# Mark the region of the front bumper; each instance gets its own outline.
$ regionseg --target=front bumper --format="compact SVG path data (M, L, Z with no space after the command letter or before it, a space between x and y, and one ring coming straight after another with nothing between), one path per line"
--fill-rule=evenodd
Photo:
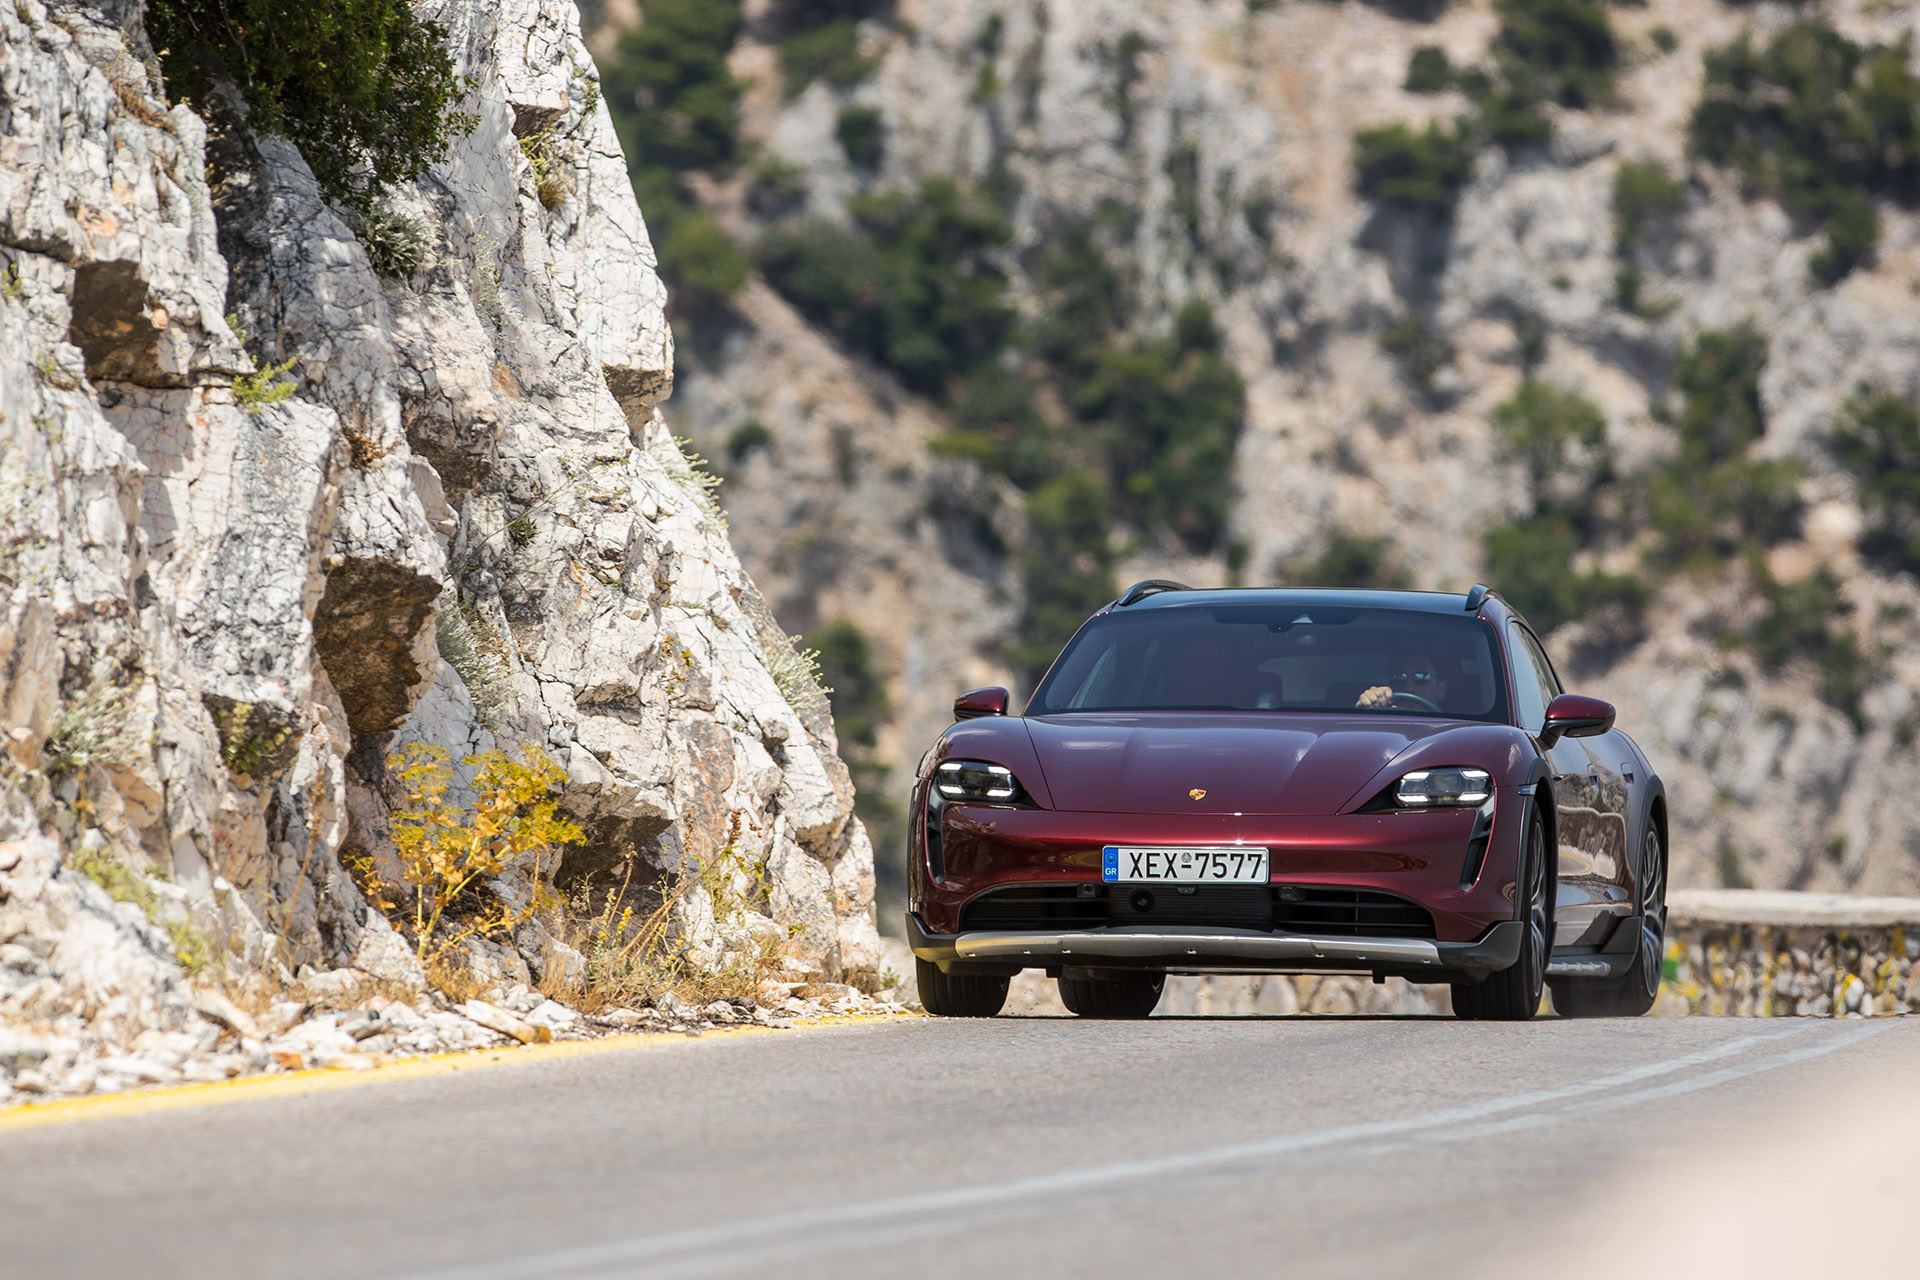
M1261 845L1268 849L1272 885L1373 891L1413 903L1433 916L1432 938L1443 944L1481 944L1493 926L1513 919L1522 820L1531 798L1502 787L1481 852L1473 853L1478 811L1361 812L1327 815L1191 815L1093 813L951 803L931 813L922 806L914 829L911 907L929 934L957 936L978 931L963 919L969 904L987 892L1025 885L1102 885L1101 850L1105 844L1172 845ZM1137 920L1128 924L1164 932L1172 926ZM1298 946L1284 934L1273 941L1282 946ZM1428 937L1406 939L1427 946Z
M1025 968L1147 969L1175 973L1253 973L1360 972L1439 982L1482 976L1511 966L1519 958L1525 924L1510 919L1491 926L1482 938L1468 943L1414 938L1350 938L1199 926L1122 926L1057 932L980 930L953 934L932 933L917 913L907 914L908 940L914 955L950 971L1011 973Z

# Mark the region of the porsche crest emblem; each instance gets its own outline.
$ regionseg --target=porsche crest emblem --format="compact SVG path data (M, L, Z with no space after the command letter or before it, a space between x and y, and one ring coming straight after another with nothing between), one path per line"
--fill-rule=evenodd
M1188 793L1190 799L1197 801L1205 798L1207 791L1203 788L1191 788Z

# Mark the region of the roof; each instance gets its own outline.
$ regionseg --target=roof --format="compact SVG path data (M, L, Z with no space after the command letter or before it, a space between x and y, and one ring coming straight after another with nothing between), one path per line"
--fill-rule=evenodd
M1129 613L1155 609L1226 605L1305 607L1323 606L1383 608L1458 615L1464 613L1467 594L1379 589L1269 589L1235 588L1166 590L1147 595L1124 608Z

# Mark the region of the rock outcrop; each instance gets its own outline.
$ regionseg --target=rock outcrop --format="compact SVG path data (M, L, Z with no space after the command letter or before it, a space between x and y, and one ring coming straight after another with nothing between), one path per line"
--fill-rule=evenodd
M22 0L0 18L0 709L0 1020L13 1036L55 1036L66 1071L137 1049L175 1060L235 1031L207 1002L223 985L337 970L417 988L415 952L367 902L354 863L391 858L389 752L403 744L544 750L566 770L560 809L589 832L558 867L563 892L620 866L636 888L684 877L674 928L696 961L772 935L799 976L874 988L871 855L818 693L728 543L726 525L656 406L672 388L672 343L652 250L569 0L437 0L420 9L445 25L478 122L423 179L392 192L384 215L426 230L425 248L397 275L377 273L349 211L330 204L292 144L250 131L237 97L196 112L162 96L136 4L96 8ZM572 960L553 917L535 917L507 945L469 944L470 981L503 989ZM543 204L519 141L543 127L562 138L567 194ZM700 874L723 856L732 884L721 919ZM291 360L292 396L263 395L258 370ZM0 1053L0 1100L14 1064Z

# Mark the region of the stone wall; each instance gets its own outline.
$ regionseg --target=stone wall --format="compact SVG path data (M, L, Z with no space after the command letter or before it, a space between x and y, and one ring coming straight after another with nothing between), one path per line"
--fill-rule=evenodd
M1854 897L1783 892L1716 890L1675 892L1671 906L1667 980L1661 999L1661 1012L1745 1016L1889 1016L1920 1010L1920 899Z
M1894 1016L1920 1011L1920 899L1851 897L1837 895L1741 890L1680 890L1671 895L1666 980L1652 1016ZM1452 1010L1447 988L1348 976L1292 977L1171 977L1156 1013L1165 1016L1274 1016L1295 1015L1448 1016ZM1017 977L1007 1010L1014 1013L1066 1015L1051 981L1032 971Z

